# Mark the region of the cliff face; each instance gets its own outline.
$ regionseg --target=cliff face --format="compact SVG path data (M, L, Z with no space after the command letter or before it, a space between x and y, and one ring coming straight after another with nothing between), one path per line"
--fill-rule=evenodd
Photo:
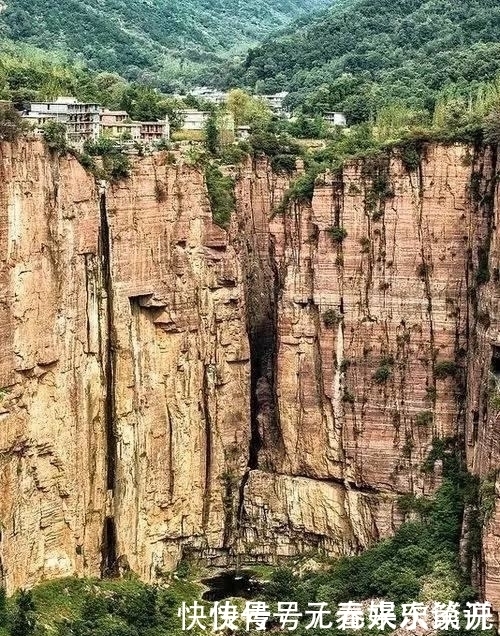
M191 550L214 564L228 563L236 553L254 559L273 559L317 547L334 554L352 553L391 533L404 519L395 502L401 493L430 494L442 480L439 460L420 470L436 437L464 439L470 469L484 477L500 465L495 418L487 388L500 363L498 275L496 153L459 146L426 146L420 157L394 152L389 159L356 162L317 183L312 203L292 204L285 214L274 214L291 178L273 173L264 159L238 168L235 191L237 206L228 234L213 225L202 176L196 168L168 163L162 154L135 160L130 179L99 188L74 159L50 157L38 142L0 147L0 336L0 488L0 571L9 591L47 575L111 573L129 568L152 580ZM485 538L483 583L489 599L500 604L500 567L495 556L500 537L500 513L491 514Z
M260 419L262 446L256 468L251 474L245 493L245 509L249 515L248 531L255 554L268 552L270 543L280 555L294 552L305 544L340 552L362 546L375 538L388 536L402 520L395 502L398 493L426 494L440 484L440 462L426 475L420 470L435 437L451 437L463 433L465 400L460 398L465 386L440 370L446 362L464 366L468 339L467 252L474 213L469 203L471 171L467 148L430 147L417 167L409 170L396 155L389 161L364 161L347 167L341 175L328 175L316 187L312 204L292 207L285 216L275 216L270 222L259 254L274 275L276 338L274 363L275 417ZM263 227L262 217L270 212L251 186L265 179L266 167L260 163L255 171L247 171L239 183L238 200L253 202L238 214L250 216L253 226Z
M100 192L75 159L51 159L39 143L1 147L1 379L0 475L2 528L0 549L3 577L9 589L51 576L74 572L96 574L129 567L148 580L177 564L183 543L223 549L231 541L238 501L237 486L247 465L249 442L249 353L246 335L241 269L224 232L213 225L202 177L196 169L164 165L160 156L139 162L127 182Z

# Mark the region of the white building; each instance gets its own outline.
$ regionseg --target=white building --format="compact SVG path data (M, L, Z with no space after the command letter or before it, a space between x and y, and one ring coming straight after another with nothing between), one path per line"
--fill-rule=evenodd
M332 112L325 112L322 117L325 122L326 123L333 127L334 126L346 127L347 123L346 118L344 113L331 111Z
M54 102L33 102L28 112L22 115L24 119L31 123L34 129L40 132L45 124L49 121L56 121L65 125L68 141L73 144L78 145L87 140L95 140L102 135L150 144L152 142L170 138L170 126L168 116L157 122L142 122L132 121L126 111L113 111L105 109L95 103L82 103L71 97L60 97Z
M236 128L236 138L239 140L247 140L250 136L251 131L251 127L247 125L241 125Z
M284 91L273 94L265 95L260 96L269 104L271 110L280 116L288 116L288 110L284 108L283 104L285 99L289 93Z
M55 121L65 124L67 131L68 140L71 142L80 142L89 139L97 139L100 133L100 117L102 109L97 103L84 103L78 102L74 97L59 97L56 101L36 102L31 103L29 111L22 116L32 123L35 128L39 128L49 121Z
M191 95L199 99L201 99L217 104L224 104L227 100L227 93L206 87L194 87L190 92Z
M183 118L183 122L181 130L186 131L203 131L206 123L210 115L209 111L201 111L194 109L185 109L178 111Z

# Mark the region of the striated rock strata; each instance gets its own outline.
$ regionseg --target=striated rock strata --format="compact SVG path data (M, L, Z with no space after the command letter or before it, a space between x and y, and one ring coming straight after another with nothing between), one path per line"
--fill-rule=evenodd
M390 534L404 520L396 501L402 493L429 494L441 483L440 461L421 471L435 437L462 439L470 470L494 484L500 460L496 410L491 405L492 381L500 380L498 205L495 149L428 145L416 157L397 150L383 158L358 161L318 180L311 203L292 203L284 214L276 212L292 177L273 173L264 158L235 168L236 210L227 233L213 224L202 172L179 161L175 166L162 153L134 160L130 178L113 185L96 185L74 158L50 156L38 141L0 147L0 521L0 573L9 590L47 577L71 574L111 574L131 568L149 581L175 566L185 553L194 553L217 565L237 557L270 561L315 547L331 554L350 554ZM500 512L494 508L487 525L480 571L487 597L500 607Z
M2 577L9 590L45 577L75 573L95 575L130 568L149 580L178 563L184 542L208 549L228 547L235 525L237 487L249 460L249 352L246 334L241 267L223 231L213 225L202 176L195 168L167 165L162 155L138 161L129 180L100 191L75 159L49 157L40 143L1 146L0 211L1 268L0 273L1 396L0 409L0 552Z

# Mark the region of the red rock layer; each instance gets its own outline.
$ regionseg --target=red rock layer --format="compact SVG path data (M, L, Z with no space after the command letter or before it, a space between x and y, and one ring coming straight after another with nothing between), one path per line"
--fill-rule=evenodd
M135 162L130 179L100 192L75 159L50 157L39 142L0 147L0 333L2 354L0 358L0 560L2 578L9 590L49 577L75 573L97 575L104 567L131 568L148 580L178 563L184 545L225 552L231 540L238 503L238 484L246 468L249 442L249 361L240 266L224 232L213 224L201 173L193 167L167 164L162 154Z

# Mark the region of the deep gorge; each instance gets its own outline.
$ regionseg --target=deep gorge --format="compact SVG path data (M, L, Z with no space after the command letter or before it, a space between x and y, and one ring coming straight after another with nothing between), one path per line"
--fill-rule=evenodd
M397 500L402 493L431 494L442 481L439 458L426 473L421 470L436 438L459 440L470 471L489 479L500 463L491 375L497 373L500 347L497 150L493 147L424 144L417 163L410 165L398 149L381 159L361 159L318 179L312 203L291 203L283 215L275 212L293 177L273 173L265 157L236 166L236 209L227 232L214 225L201 170L182 161L171 164L162 153L134 160L131 177L102 190L73 157L51 155L39 141L0 145L0 490L0 572L8 591L51 577L73 574L99 575L131 569L148 581L171 569L188 553L214 565L278 560L313 548L332 554L352 554L393 533L405 518ZM500 514L496 507L484 530L481 562L476 572L488 599L500 607L500 571L497 558Z

